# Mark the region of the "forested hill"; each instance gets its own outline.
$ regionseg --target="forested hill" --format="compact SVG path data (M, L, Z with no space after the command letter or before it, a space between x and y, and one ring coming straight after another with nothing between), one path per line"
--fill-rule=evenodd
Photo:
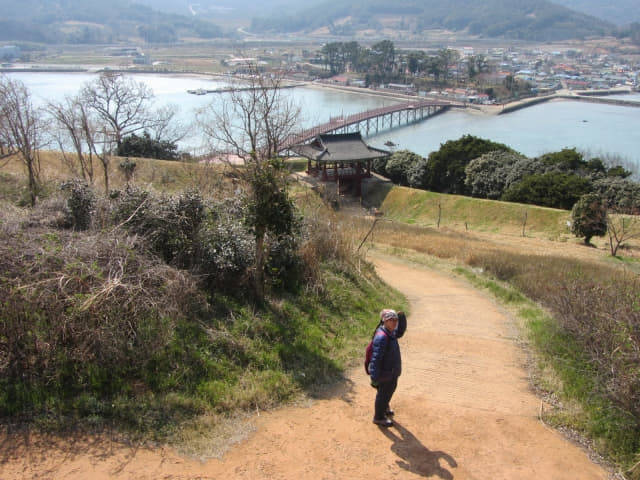
M318 29L327 29L329 33L340 35L355 35L359 32L370 30L381 31L386 28L418 34L426 30L444 29L493 38L497 37L537 41L551 41L611 34L615 29L613 24L544 0L453 0L446 2L439 0L399 0L392 2L385 0L354 0L343 2L328 0L318 5L291 13L277 12L267 18L253 20L252 28L255 32L278 31L312 31Z
M566 7L621 25L627 25L633 22L640 22L640 0L617 0L613 1L605 0L553 0L557 3Z
M447 30L487 38L502 38L535 41L551 41L616 34L616 25L599 18L613 18L605 14L598 18L577 11L598 13L615 11L618 19L623 18L626 9L630 23L640 9L634 7L640 0L621 0L614 6L603 5L603 0L532 0L453 0L446 2L439 0L347 0L340 2L332 0L310 0L301 3L296 0L204 0L195 4L182 0L0 0L0 41L26 41L54 44L168 43L197 38L214 38L234 35L235 27L247 25L249 18L255 16L250 27L256 33L322 32L326 34L349 37L384 35L391 38L395 35L420 35L429 30Z
M0 0L0 41L26 41L56 44L74 44L79 43L90 44L128 42L135 40L154 43L173 42L185 37L208 38L220 37L224 34L219 27L211 22L200 18L174 14L162 13L145 6L126 0L39 0Z

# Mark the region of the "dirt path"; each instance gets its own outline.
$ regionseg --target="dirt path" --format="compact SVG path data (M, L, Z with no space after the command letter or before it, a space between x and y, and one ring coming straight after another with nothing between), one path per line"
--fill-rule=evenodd
M255 433L229 450L222 460L210 460L204 463L180 457L168 449L135 449L98 439L51 443L49 439L0 436L0 479L32 478L53 479L283 479L308 480L335 479L410 479L414 478L453 479L607 479L608 473L588 459L586 453L537 420L541 402L530 391L524 366L526 359L518 344L510 320L498 306L460 281L430 270L424 270L389 259L377 259L376 264L381 277L408 296L412 307L407 333L401 341L404 369L392 406L396 411L396 427L386 430L371 424L374 394L361 367L351 372L345 386L334 395L315 401L311 407L289 407L254 417Z

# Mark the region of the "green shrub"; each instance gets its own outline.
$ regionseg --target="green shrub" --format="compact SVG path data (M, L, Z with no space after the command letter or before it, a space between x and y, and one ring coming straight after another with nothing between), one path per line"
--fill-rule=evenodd
M590 193L582 196L574 205L571 212L571 231L578 237L584 237L585 244L589 244L592 237L597 236L604 236L607 231L607 211L600 196L594 193Z
M485 154L471 161L465 168L465 183L471 196L492 199L497 199L501 197L507 184L507 177L513 169L513 165L524 158L520 153L508 151L493 151Z
M195 251L194 266L195 271L202 276L205 283L210 291L221 290L230 291L247 284L249 280L249 271L254 262L255 246L255 239L245 226L243 218L244 211L241 203L237 200L228 200L212 206L205 221L199 231L197 237L197 247Z
M509 187L502 196L502 201L515 202L562 209L570 210L581 196L591 191L591 183L588 179L571 174L552 172L541 174L536 174L525 177L522 181Z
M86 230L90 228L93 216L96 206L96 197L93 191L85 181L77 179L65 182L61 186L61 190L69 192L69 197L67 201L67 208L65 214L66 219L69 225L76 230Z
M594 182L594 189L602 198L605 205L617 211L626 212L637 215L640 211L640 183L625 178L613 177L599 179Z
M437 192L460 194L466 194L468 190L465 184L465 169L468 163L484 154L494 151L511 151L506 145L494 142L469 135L464 135L460 139L448 141L437 151L430 153L427 162L423 184L424 188Z

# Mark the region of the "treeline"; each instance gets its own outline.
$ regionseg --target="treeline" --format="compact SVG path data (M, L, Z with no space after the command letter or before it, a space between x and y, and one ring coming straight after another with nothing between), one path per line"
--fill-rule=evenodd
M3 13L0 23L0 40L46 43L87 44L116 43L123 41L129 41L136 37L150 43L159 43L174 42L186 36L201 38L214 38L223 36L222 30L212 22L180 15L165 14L139 4L117 0L110 2L67 0L59 2L51 2L44 0L28 0L24 2L17 2L9 0L0 0L0 9Z
M460 58L459 52L451 49L440 49L432 54L422 51L398 51L391 40L382 40L368 48L355 41L345 42L331 42L324 45L320 51L321 58L325 67L331 75L342 73L348 70L363 74L367 84L376 84L407 80L407 74L414 76L431 76L436 83L447 80L451 69L451 65ZM488 61L482 56L471 58L470 63L475 73L486 72L488 68ZM411 81L418 81L413 77Z
M456 31L466 31L474 35L517 39L533 41L552 41L610 34L616 30L613 25L598 19L543 0L534 2L522 0L511 2L492 0L481 4L467 0L460 0L444 3L433 0L424 1L404 0L390 4L381 0L357 0L347 3L325 2L317 6L293 13L279 15L264 19L253 19L251 28L256 31L309 31L322 27L328 27L333 35L351 35L360 30L373 29L382 30L381 17L391 15L401 16L401 20L396 28L418 34L430 29L446 29Z
M433 88L462 84L467 87L473 84L481 75L495 71L496 67L484 54L472 55L462 59L459 51L447 48L443 48L432 51L416 50L399 50L391 40L384 40L367 47L355 41L326 43L321 49L317 58L325 70L315 72L320 78L348 72L360 74L366 86L394 83L407 85L411 88L426 90ZM522 97L531 94L531 84L524 80L516 78L512 75L507 75L502 81L490 85L484 84L482 90L492 99L500 99L514 97Z
M619 165L609 166L600 158L585 159L582 154L573 149L565 149L533 158L524 156L505 145L465 134L461 139L445 142L438 151L432 152L427 159L406 150L393 153L389 158L376 161L373 168L376 172L388 177L396 184L443 193L448 193L570 210L582 196L591 193L597 193L608 208L621 212L636 214L640 213L640 184L630 179L632 173Z

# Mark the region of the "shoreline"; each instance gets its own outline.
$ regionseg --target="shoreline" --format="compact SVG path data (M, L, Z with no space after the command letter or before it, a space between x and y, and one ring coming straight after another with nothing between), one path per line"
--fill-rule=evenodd
M525 108L549 101L566 100L574 100L623 106L640 107L640 102L631 100L611 99L605 98L610 95L621 94L632 94L633 90L626 88L593 91L587 90L583 91L559 90L550 95L531 97L499 104L474 104L450 100L448 97L436 96L424 96L410 95L384 89L374 89L342 85L335 85L312 81L303 81L291 79L287 79L287 88L294 88L299 86L318 90L322 89L374 97L382 97L400 103L409 101L419 98L430 98L447 101L455 108L463 108L471 114L492 116L510 113ZM40 65L31 67L23 66L11 68L0 68L0 73L77 73L94 74L104 71L109 71L127 74L171 76L177 78L207 78L212 79L219 78L234 79L233 75L221 73L194 71L134 69L115 69L107 67L70 66L70 67Z

